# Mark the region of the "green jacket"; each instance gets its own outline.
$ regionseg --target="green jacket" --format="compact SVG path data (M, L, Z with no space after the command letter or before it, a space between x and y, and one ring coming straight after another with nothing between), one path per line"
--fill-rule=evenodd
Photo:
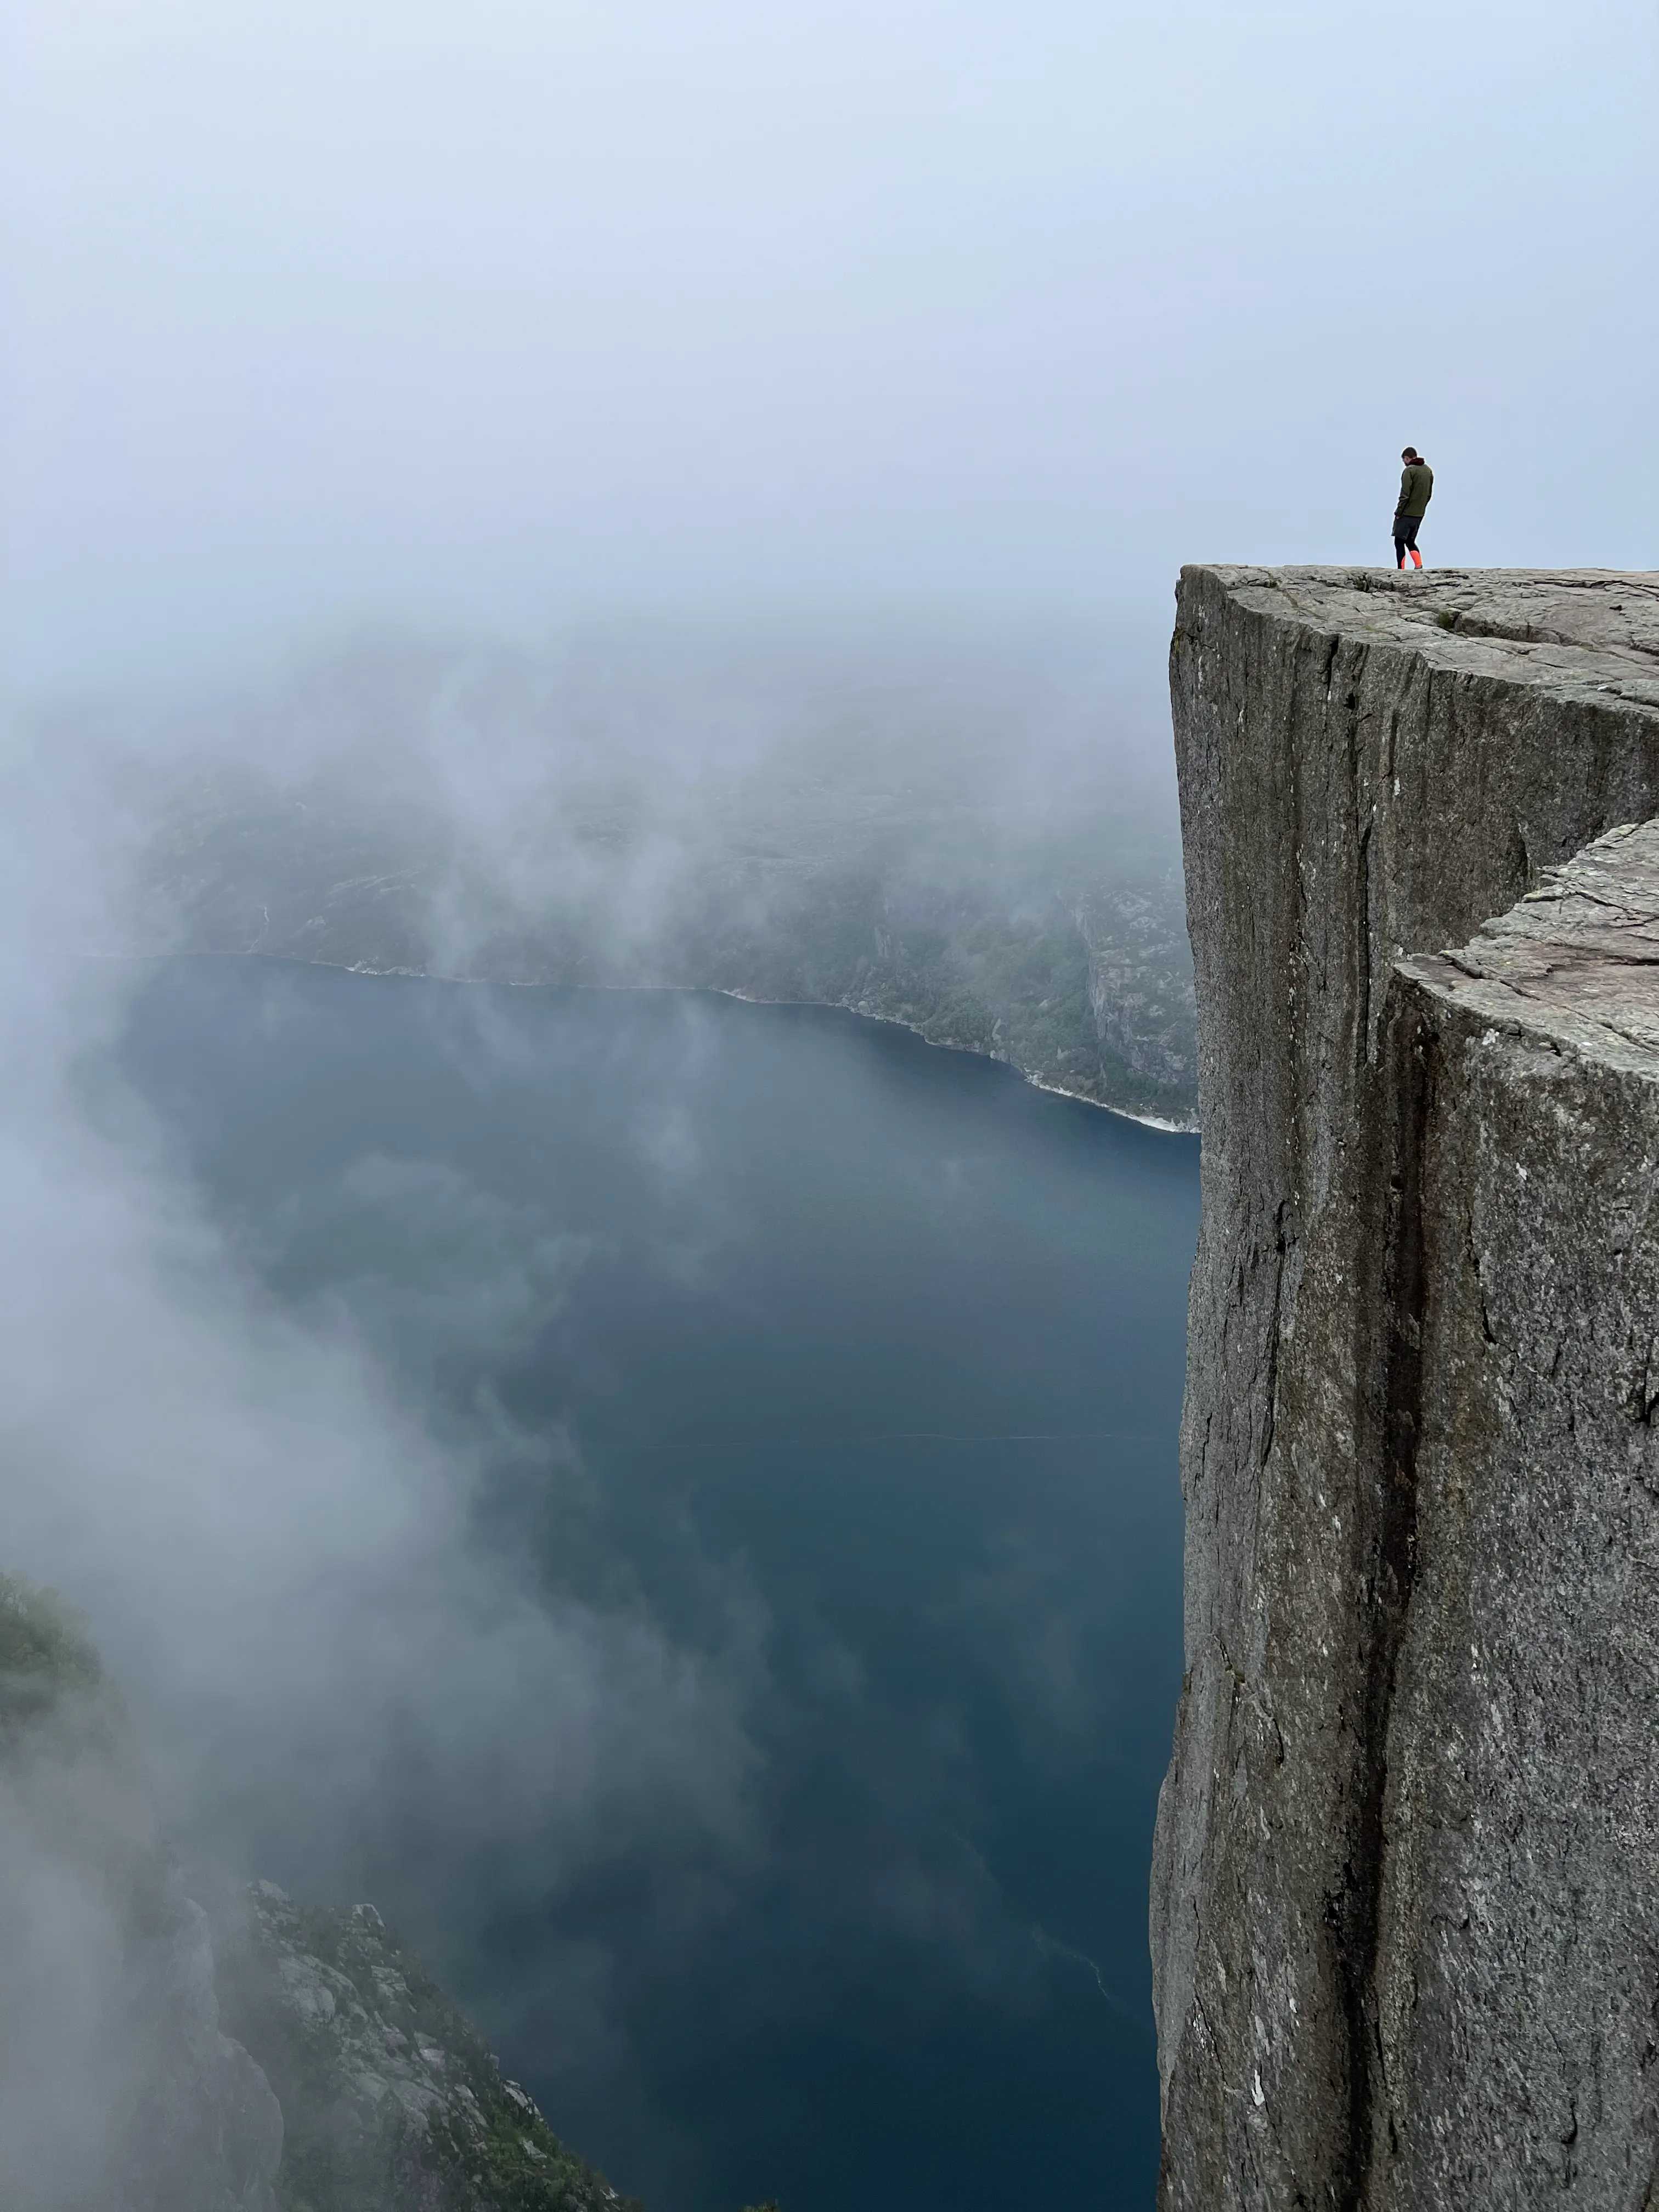
M1396 512L1402 517L1421 519L1425 514L1432 493L1433 472L1425 462L1419 461L1407 465L1403 471Z

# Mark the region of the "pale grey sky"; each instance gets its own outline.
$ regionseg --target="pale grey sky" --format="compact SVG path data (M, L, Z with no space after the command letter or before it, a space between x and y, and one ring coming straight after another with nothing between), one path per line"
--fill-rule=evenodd
M374 617L537 630L592 605L908 604L1092 609L1152 629L1182 558L1385 560L1398 449L1415 441L1440 477L1424 548L1431 562L1659 564L1659 428L1653 404L1659 201L1659 17L1650 0L1401 0L1370 11L1307 0L13 0L3 37L0 677L29 689L209 677Z

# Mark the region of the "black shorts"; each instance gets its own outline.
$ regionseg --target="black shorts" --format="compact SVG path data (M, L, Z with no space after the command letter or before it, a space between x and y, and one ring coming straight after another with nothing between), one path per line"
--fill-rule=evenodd
M1393 536L1396 545L1414 550L1416 546L1417 533L1424 518L1419 516L1407 516L1397 513L1393 522Z

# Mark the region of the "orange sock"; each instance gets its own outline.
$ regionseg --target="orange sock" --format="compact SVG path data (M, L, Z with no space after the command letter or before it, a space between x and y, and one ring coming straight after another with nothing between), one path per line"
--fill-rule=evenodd
M1421 555L1415 548L1410 549L1412 560L1414 565L1418 569L1421 569L1423 565Z

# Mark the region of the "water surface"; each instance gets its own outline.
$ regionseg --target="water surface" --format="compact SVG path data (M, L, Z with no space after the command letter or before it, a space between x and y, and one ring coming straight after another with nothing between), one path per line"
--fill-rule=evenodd
M657 2212L731 2212L769 2195L794 2212L974 2212L1151 2205L1158 2147L1145 1911L1151 1828L1180 1674L1180 1511L1174 1459L1197 1197L1197 1146L1027 1087L1005 1069L839 1013L675 994L512 991L379 978L255 960L161 965L136 1005L124 1058L270 1294L358 1333L422 1417L473 1470L475 1543L529 1564L545 1601L623 1612L723 1673L750 1750L729 1811L694 1839L605 1806L574 1857L506 1816L459 1850L451 1829L342 1802L339 1835L296 1842L270 1805L262 1870L303 1895L349 1875L428 1957L571 2142Z

